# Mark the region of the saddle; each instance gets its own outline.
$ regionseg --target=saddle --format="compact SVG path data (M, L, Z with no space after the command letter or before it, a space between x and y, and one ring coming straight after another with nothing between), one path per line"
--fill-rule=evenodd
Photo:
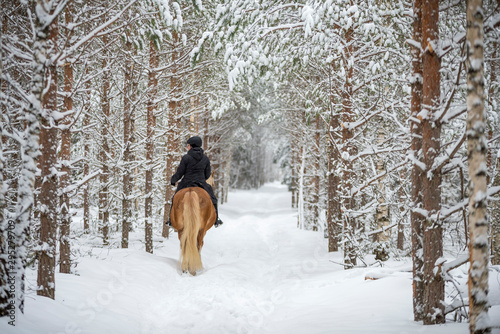
M190 187L199 187L205 189L204 184L200 181L194 181L192 182L185 188Z

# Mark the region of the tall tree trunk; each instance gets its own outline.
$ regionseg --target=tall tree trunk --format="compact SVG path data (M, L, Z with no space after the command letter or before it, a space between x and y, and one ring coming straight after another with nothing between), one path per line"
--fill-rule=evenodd
M296 136L293 132L290 139L290 156L291 156L290 160L291 178L290 182L291 200L291 207L293 208L297 208L297 168L296 170L297 162L297 143Z
M339 158L338 153L334 147L335 133L335 129L337 129L339 125L337 116L331 114L330 116L329 129L329 139L328 162L328 209L327 213L329 248L329 252L338 251L341 231L340 228L340 201L338 188L340 180L339 176L335 173Z
M346 80L342 94L342 120L343 124L342 129L342 153L345 157L343 163L342 187L344 190L342 205L345 211L343 212L344 234L344 260L346 269L352 268L357 262L355 250L353 242L356 228L356 221L350 214L354 207L354 200L350 194L352 187L351 179L354 175L353 170L353 165L350 158L356 154L356 149L352 141L354 134L354 130L347 125L353 122L352 90L353 70L353 64L350 60L353 56L353 29L351 28L345 33L345 43L348 45L346 58L343 65L346 69Z
M313 192L312 197L312 203L313 207L312 213L313 217L312 226L313 231L317 231L319 227L319 214L320 198L319 194L320 190L320 160L321 152L320 154L321 138L321 127L320 118L318 114L315 119L315 125L316 125L314 141L314 175L312 178L312 188Z
M469 237L467 221L467 210L464 206L462 209L462 217L464 226L464 230L465 244L468 245L469 241L468 239ZM460 187L461 185L460 191L461 189L460 196L461 194L460 199L461 201L466 198L465 189L464 183L465 183L464 177L463 168L460 168Z
M487 212L487 153L486 118L484 104L485 97L483 67L484 40L482 0L467 0L467 51L468 56L467 63L467 85L468 89L467 100L467 139L469 174L470 181L469 192L469 230L470 240L469 249L471 266L469 272L469 325L471 334L482 334L491 332L488 316L488 273L489 251L489 230Z
M405 240L404 232L404 228L405 224L404 221L404 217L406 198L403 186L401 183L398 191L399 203L399 209L401 214L402 214L401 218L398 222L397 229L397 249L403 251L404 249L404 238ZM399 178L400 182L405 179L406 170L405 172L404 170L400 172L400 176Z
M37 294L54 299L55 297L55 280L56 250L58 210L57 176L55 172L57 164L58 131L56 127L56 121L53 117L58 110L57 103L57 68L55 63L51 63L45 60L45 71L44 75L45 85L45 90L42 96L42 106L44 115L41 120L41 129L40 133L42 154L40 158L41 176L40 207L40 249L38 255L38 263ZM57 18L52 21L46 32L47 49L55 51L57 42L58 31ZM51 55L49 52L46 59L50 59Z
M500 204L496 201L492 201L491 205L492 209L491 218L491 229L492 257L491 259L492 265L500 265ZM493 182L492 187L500 186L500 155L497 155L496 162L496 171Z
M84 233L90 233L90 219L89 186L87 182L83 187L83 223ZM83 125L85 129L90 125L91 97L91 80L88 74L89 74L88 67L86 70L86 75L87 81L85 85L86 91L85 111L83 117ZM83 172L83 176L86 177L89 175L90 171L89 163L90 155L90 131L84 131L84 153Z
M108 157L110 154L108 139L109 124L110 108L110 104L108 95L110 84L109 72L107 58L103 57L103 73L101 91L101 106L103 117L103 121L101 125L101 148L99 156L101 167L100 181L99 202L99 218L100 226L103 236L103 244L108 246L109 240L109 184L108 186L109 176ZM103 44L107 45L107 36L103 36Z
M496 201L492 201L490 204L491 212L491 248L492 256L491 261L493 265L500 265L500 202ZM498 97L500 90L498 89L500 85L498 82L497 73L500 69L498 65L500 63L498 51L499 46L497 41L493 41L493 52L491 56L490 75L490 87L488 96L492 99L494 96ZM500 154L497 154L496 159L496 172L493 177L492 186L500 186ZM500 2L500 0L497 0L497 3Z
M61 273L70 273L71 266L70 251L70 231L71 219L69 195L65 189L69 186L71 171L70 166L71 154L71 135L70 128L73 118L71 115L66 115L61 121L61 147L60 151L61 169L62 174L60 178L60 189L61 193L60 198L60 264L59 268ZM64 100L64 112L71 112L73 108L72 86L73 84L73 64L69 63L64 66L64 89L65 93ZM69 5L65 12L65 18L66 24L71 23L72 19Z
M178 117L178 111L179 105L178 101L179 97L179 81L176 74L177 70L177 52L176 48L179 41L179 37L177 31L172 31L172 42L173 44L171 57L172 71L172 75L170 78L170 88L171 96L169 103L168 125L166 149L166 161L165 176L166 182L164 212L164 222L169 221L172 202L172 200L175 190L171 187L170 182L171 177L175 172L176 167L175 166L178 148L177 137L180 132ZM169 227L165 224L163 224L162 236L168 238L169 234Z
M422 190L423 174L422 163L423 165L422 148L422 128L421 124L422 118L419 114L422 108L423 88L423 75L421 47L414 47L411 49L412 59L412 66L411 119L410 127L411 135L411 150L410 154L413 160L411 175L411 200L413 209L410 214L411 224L411 235L413 271L413 306L414 320L419 321L423 319L423 294L424 289L423 272L423 234L424 218L421 213L423 207ZM422 45L422 0L414 0L413 9L414 14L413 27L413 39L416 44Z
M124 107L123 114L123 158L124 164L122 182L123 182L122 213L122 235L121 248L128 248L130 226L132 214L131 191L131 175L130 156L131 144L130 140L131 124L131 115L132 111L130 97L131 92L130 91L132 71L131 58L131 43L128 35L125 44L125 71L124 75L123 102Z
M224 191L224 195L221 199L220 205L228 201L227 200L229 191L230 179L230 173L232 157L232 150L227 148L226 153L224 177L224 185L223 187Z
M440 151L440 139L441 125L434 120L440 105L440 59L434 50L439 49L439 0L424 0L422 10L422 22L423 76L423 108L427 111L422 113L422 148L426 170L423 178L422 189L424 210L427 214L423 236L424 276L424 304L423 321L425 325L445 323L444 306L444 281L441 275L436 275L436 262L443 254L442 229L438 214L441 207L441 178L440 171L432 170L434 162Z
M211 116L209 110L205 107L202 115L203 125L204 140L203 141L203 149L204 151L208 151L209 143L210 142L209 123Z
M387 204L385 187L384 182L384 178L380 178L378 182L378 188L379 194L378 201L379 203L376 209L376 228L381 229L382 231L376 234L377 247L375 250L375 259L384 261L389 258L387 244L390 240L391 232L390 230L383 230L386 227L390 224L389 215L389 208ZM380 156L377 162L377 174L382 174L385 170L384 159ZM385 137L385 132L382 125L379 129L378 136L378 141L379 145L383 144ZM380 122L383 124L381 119Z
M157 93L157 76L158 58L156 48L154 43L151 39L150 43L149 74L148 91L149 93L147 105L147 126L146 149L146 166L145 189L146 196L145 201L145 235L146 251L153 254L152 222L153 178L153 164L155 125L156 121L155 118L156 104L155 100Z
M135 122L136 118L135 111L135 106L137 99L138 93L138 89L140 78L140 72L132 65L132 69L131 73L132 77L130 88L131 90L129 93L129 102L131 105L131 112L129 113L130 129L129 137L130 147L134 147L136 140L136 131ZM130 178L130 183L132 198L130 202L131 208L131 220L137 220L139 209L139 197L134 194L140 193L137 180L139 174L139 170L137 166L131 171ZM129 156L129 160L132 164L132 162L136 161L136 152L130 148ZM133 47L133 52L132 50L133 57L137 57L137 49ZM129 225L129 229L132 230L132 225Z
M43 12L45 7L41 5L40 11L34 11L38 14L36 18L36 35L34 36L35 42L33 45L34 64L31 85L31 98L27 107L23 110L24 128L23 140L20 144L20 154L22 163L19 175L15 217L14 242L8 244L14 248L14 269L9 271L9 275L15 277L15 288L16 294L14 302L21 312L24 312L25 286L25 273L27 254L26 236L29 228L31 219L30 214L34 204L35 198L34 189L37 170L37 159L40 153L39 147L40 131L40 120L42 116L42 96L45 85L45 61L47 58L47 31L53 28L51 25L47 26L41 21L41 17L46 17L47 13Z
M304 213L305 209L304 200L305 195L304 192L305 165L307 151L307 147L304 142L305 140L302 138L300 141L300 150L301 148L300 154L298 158L299 167L298 176L298 195L297 193L298 199L298 228L304 228L304 224L305 220Z
M212 148L211 152L211 165L213 173L214 181L214 185L213 189L215 194L217 198L220 198L221 172L221 150L219 146L220 142L220 136L216 133L212 138L214 139ZM258 181L256 178L256 184Z

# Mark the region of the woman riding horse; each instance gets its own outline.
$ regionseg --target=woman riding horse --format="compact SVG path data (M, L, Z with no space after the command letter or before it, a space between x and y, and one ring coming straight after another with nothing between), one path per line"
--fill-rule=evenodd
M202 138L195 136L190 138L186 143L188 152L183 156L175 174L172 177L170 182L173 187L182 178L177 187L176 193L182 189L190 187L201 187L209 194L216 211L216 217L215 228L223 224L218 215L217 200L211 186L206 181L211 175L210 159L204 154L202 147ZM171 226L170 215L167 225Z

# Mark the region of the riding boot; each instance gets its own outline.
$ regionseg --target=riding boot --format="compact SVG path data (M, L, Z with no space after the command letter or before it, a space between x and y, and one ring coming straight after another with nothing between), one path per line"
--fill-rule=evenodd
M216 228L223 224L224 223L220 220L218 212L218 208L217 205L214 205L216 213L216 221L214 225Z
M173 204L173 197L172 199L170 209L168 219L165 223L167 226L172 227L171 219L170 216Z

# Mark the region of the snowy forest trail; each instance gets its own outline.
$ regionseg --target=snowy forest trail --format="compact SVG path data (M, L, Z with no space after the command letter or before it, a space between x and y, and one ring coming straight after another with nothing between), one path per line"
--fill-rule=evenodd
M154 255L145 252L139 231L133 233L130 249L87 248L90 240L81 246L80 253L86 249L88 255L79 257L75 275L58 274L56 301L36 296L32 289L36 281L36 271L28 270L30 289L27 300L26 314L19 317L16 328L0 323L0 333L304 333L468 333L467 323L454 323L438 326L426 326L413 322L410 262L390 260L384 268L360 268L346 270L331 261L341 262L341 254L327 252L327 241L321 233L296 229L296 211L290 208L290 196L285 187L275 182L256 190L231 192L227 203L221 207L221 217L225 223L221 228L208 230L202 255L205 270L195 277L180 273L177 266L179 243L175 233L167 240L156 237ZM377 280L364 280L368 273L381 278Z

